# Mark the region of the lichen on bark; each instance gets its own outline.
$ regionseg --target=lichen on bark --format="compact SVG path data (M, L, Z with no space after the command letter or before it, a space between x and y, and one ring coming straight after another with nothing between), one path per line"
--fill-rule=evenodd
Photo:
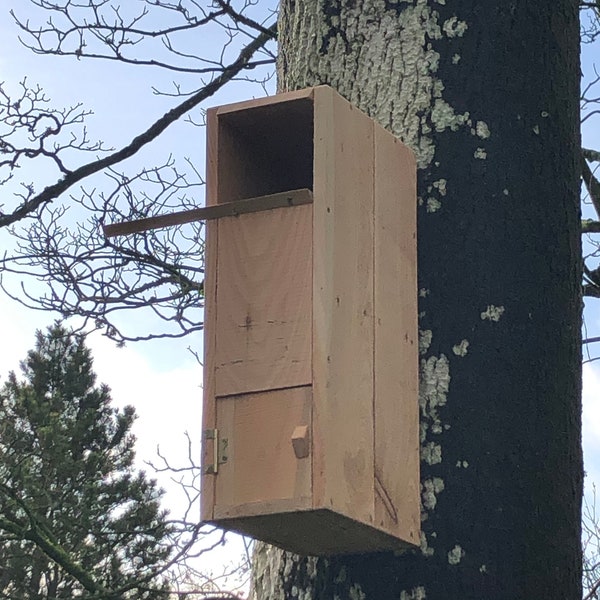
M302 0L281 3L279 23L280 50L277 69L279 90L284 91L323 84L328 84L398 137L414 151L420 168L425 168L432 162L435 151L430 133L434 129L439 132L448 128L455 129L466 123L469 118L469 113L457 114L443 98L443 84L436 75L440 58L432 43L451 31L453 37L467 28L455 17L454 27L444 26L435 8L438 3L425 0L411 0L404 2L385 2L381 0L365 0L349 3Z
M582 478L578 441L578 292L580 288L577 145L577 1L565 0L482 4L473 0L281 0L277 86L282 91L327 83L413 148L418 161L420 371L423 537L420 551L405 556L347 557L313 562L259 546L255 574L256 600L294 597L428 600L579 596L579 496ZM308 564L314 565L314 578L301 570ZM540 331L546 332L544 349L539 348ZM540 115L554 115L539 128ZM561 543L551 534L560 529Z
M381 0L363 0L351 3L307 0L281 2L279 22L278 90L285 91L324 84L330 85L347 99L396 135L414 151L419 169L427 170L436 156L432 132L455 131L470 123L469 113L457 114L443 96L444 84L437 76L440 56L433 46L434 41L444 37L461 37L468 26L456 17L442 21L436 9L441 1L411 0L400 2L385 2ZM422 421L421 428L422 461L430 465L443 461L440 442L427 439L432 435L438 438L443 431L440 412L445 403L450 379L448 358L442 355L422 359L420 401ZM272 573L279 572L283 581L294 557L259 544L255 559L254 587L257 598L276 598L281 591L272 589ZM447 179L439 178L429 184L427 204L429 212L438 211L447 192ZM435 509L436 497L444 488L443 480L436 476L434 485L425 487L424 513ZM427 354L431 339L431 330L420 333L421 353ZM347 592L360 595L360 589L348 582Z

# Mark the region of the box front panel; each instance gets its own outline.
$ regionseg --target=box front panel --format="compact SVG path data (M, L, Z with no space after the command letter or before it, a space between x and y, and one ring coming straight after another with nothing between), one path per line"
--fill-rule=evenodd
M311 452L298 458L294 448L293 437L296 429L306 427L309 433L311 426L311 386L235 396L217 399L217 425L221 446L225 448L216 478L216 495L215 518L219 518L250 514L269 513L279 505L291 510L310 506L311 468ZM310 446L310 433L307 439Z
M215 384L217 397L243 393L311 384L312 222L312 206L304 205L220 219L218 225Z

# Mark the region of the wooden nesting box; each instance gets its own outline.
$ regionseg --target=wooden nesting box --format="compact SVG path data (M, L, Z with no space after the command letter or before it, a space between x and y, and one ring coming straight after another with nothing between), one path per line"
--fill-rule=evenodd
M416 214L415 163L411 151L326 85L212 109L207 112L208 136L207 205L223 205L224 216L207 222L202 519L306 555L392 550L419 543L420 530L417 347Z

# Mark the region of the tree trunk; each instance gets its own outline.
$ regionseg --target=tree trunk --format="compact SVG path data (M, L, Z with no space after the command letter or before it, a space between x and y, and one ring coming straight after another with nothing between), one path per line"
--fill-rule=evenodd
M253 593L257 599L324 598L395 600L570 599L581 598L580 508L582 469L580 437L580 298L578 60L578 6L574 0L510 2L471 0L357 0L351 1L282 0L280 19L279 84L281 91L327 83L411 146L417 155L419 167L418 226L421 372L422 548L402 555L385 554L323 559L301 558L261 544L256 552Z

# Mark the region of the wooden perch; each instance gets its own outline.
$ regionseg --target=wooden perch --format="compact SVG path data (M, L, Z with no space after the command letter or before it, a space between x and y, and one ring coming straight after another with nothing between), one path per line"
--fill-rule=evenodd
M312 203L313 197L311 190L307 189L299 189L290 191L209 206L195 209L119 223L103 225L103 232L106 237L112 237L130 234L203 220L207 220L233 216L254 212Z

